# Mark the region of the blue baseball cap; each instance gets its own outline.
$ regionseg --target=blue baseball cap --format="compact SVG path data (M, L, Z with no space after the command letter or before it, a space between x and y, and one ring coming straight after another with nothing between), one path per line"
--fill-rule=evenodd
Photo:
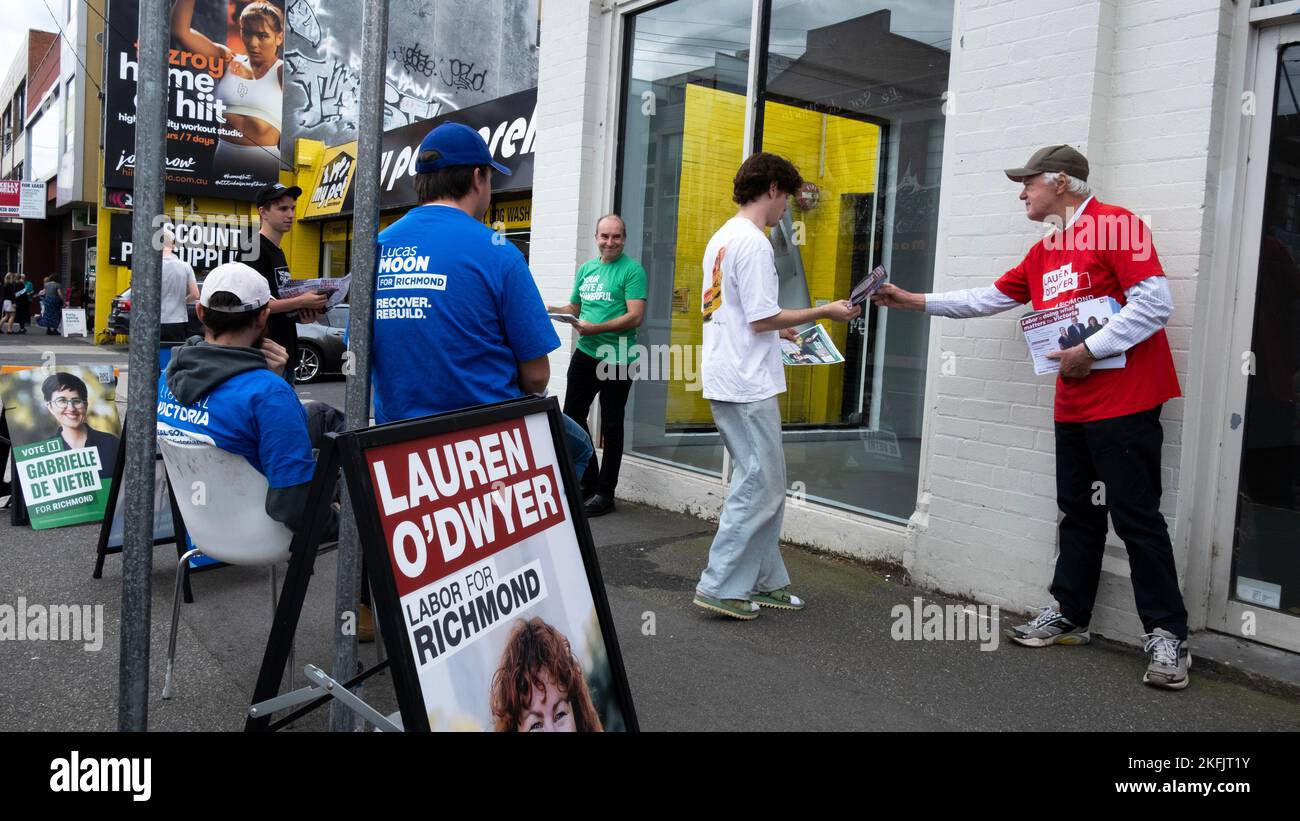
M436 127L422 140L417 151L417 158L427 151L435 151L437 156L425 161L416 160L415 173L426 173L453 166L474 166L489 165L501 174L508 176L512 174L508 168L494 161L485 141L477 131L461 123L445 123Z

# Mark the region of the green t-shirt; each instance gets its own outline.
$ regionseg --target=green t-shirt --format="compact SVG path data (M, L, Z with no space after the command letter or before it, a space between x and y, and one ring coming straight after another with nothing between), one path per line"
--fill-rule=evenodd
M594 324L603 323L627 314L626 300L647 298L646 273L639 263L623 254L611 263L603 263L600 258L589 260L578 269L570 302L579 306L579 319ZM581 337L576 348L594 358L617 363L637 360L637 354L632 349L636 341L636 328Z

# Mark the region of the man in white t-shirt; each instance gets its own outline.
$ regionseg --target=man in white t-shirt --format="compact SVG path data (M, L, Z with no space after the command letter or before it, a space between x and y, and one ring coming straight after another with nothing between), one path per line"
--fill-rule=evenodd
M755 619L761 606L792 610L802 609L804 602L789 591L790 580L778 548L785 502L786 480L778 395L786 390L779 337L794 338L793 327L823 319L848 322L861 312L845 300L805 309L782 309L778 303L778 276L771 242L765 232L781 220L789 199L803 184L795 165L776 155L760 151L742 164L733 181L733 198L740 210L711 237L703 261L703 345L701 371L703 396L710 401L714 419L732 463L731 486L694 600L697 606L741 620Z
M200 295L192 266L175 256L175 236L169 231L163 230L161 235L162 247L161 287L160 295L161 315L160 342L184 342L188 336L187 329L188 315L187 304L198 300Z

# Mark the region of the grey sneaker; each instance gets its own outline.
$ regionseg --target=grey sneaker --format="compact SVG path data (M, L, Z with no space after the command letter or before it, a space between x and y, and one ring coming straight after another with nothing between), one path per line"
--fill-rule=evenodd
M1090 635L1086 627L1081 627L1073 624L1060 613L1056 606L1052 605L1044 608L1040 614L1029 622L1005 631L1007 637L1019 644L1030 647L1045 647L1053 644L1072 645L1081 645L1089 643Z
M1192 661L1187 642L1179 639L1173 634L1161 628L1157 628L1154 632L1146 634L1142 637L1147 640L1143 649L1150 655L1150 661L1143 679L1144 683L1157 687L1177 690L1185 688L1189 682L1189 673Z

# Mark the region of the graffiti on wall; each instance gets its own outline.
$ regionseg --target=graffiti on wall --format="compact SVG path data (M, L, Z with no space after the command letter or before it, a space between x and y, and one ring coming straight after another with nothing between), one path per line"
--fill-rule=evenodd
M396 0L391 4L384 98L384 130L390 130L531 87L536 81L535 25L536 0L507 0L496 11L475 10L475 20L454 19L449 12L439 15L423 0ZM354 139L361 91L360 62L361 5L345 0L287 0L286 11L289 33L285 47L287 117L281 149L288 152L298 137L320 140L331 146ZM462 49L444 44L457 42L460 31L497 30L500 48L488 38L486 56L455 52Z

